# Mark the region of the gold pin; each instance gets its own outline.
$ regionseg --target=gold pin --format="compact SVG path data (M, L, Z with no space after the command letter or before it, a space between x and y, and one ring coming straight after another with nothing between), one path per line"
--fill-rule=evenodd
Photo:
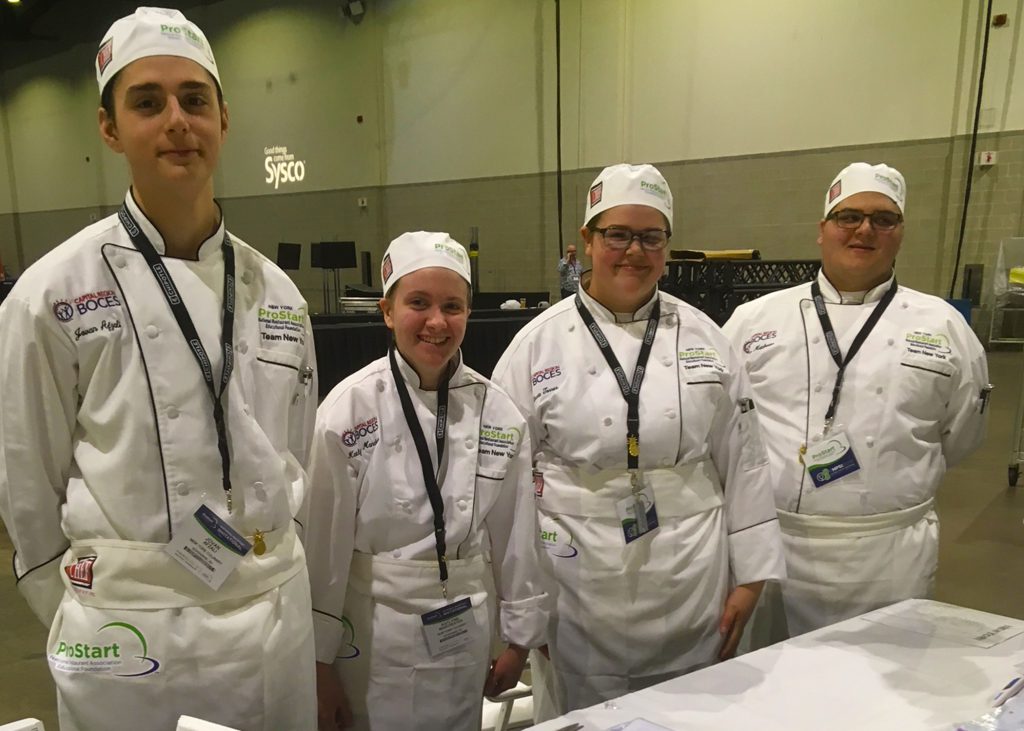
M264 538L264 534L261 530L256 530L253 537L253 551L256 556L262 556L266 551L266 544Z
M807 448L806 444L801 444L798 454L798 459L801 465L805 464L804 460L804 456L807 452Z
M628 452L630 456L635 457L639 456L639 447L638 438L634 436L629 436L627 442Z

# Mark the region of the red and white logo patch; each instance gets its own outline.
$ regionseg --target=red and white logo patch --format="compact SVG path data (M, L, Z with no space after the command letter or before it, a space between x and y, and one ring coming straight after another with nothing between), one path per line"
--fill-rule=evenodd
M110 38L100 46L97 56L97 65L101 74L105 71L112 59L112 50L113 38Z
M830 189L828 195L828 200L831 204L841 193L841 180L836 182Z
M535 496L537 498L542 498L544 490L544 477L542 472L537 470L533 470L533 481Z
M592 207L601 202L603 190L603 182L599 182L590 189L589 196L590 206Z
M383 284L387 284L387 282L390 278L393 272L393 266L389 254L385 256L382 265L382 274Z
M92 556L81 558L73 564L63 567L72 585L80 588L91 589L93 584L93 566L97 557Z

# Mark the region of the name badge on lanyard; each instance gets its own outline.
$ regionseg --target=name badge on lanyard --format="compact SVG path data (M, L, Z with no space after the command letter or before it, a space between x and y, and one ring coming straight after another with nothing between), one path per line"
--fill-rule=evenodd
M821 442L813 445L801 444L799 457L815 488L823 487L855 473L861 469L850 440L844 430L832 433L831 429L835 419L840 399L846 368L858 352L896 295L899 286L894 276L892 283L854 338L848 351L844 356L841 350L817 279L811 284L811 291L816 313L831 356L838 368L830 402L826 411Z
M236 568L253 546L225 520L218 516L211 507L204 502L194 512L191 516L176 527L173 538L164 550L183 567L210 588L217 590Z
M471 598L467 597L421 615L423 631L431 658L436 658L472 643L480 631L472 610Z
M642 476L638 473L633 475L633 493L628 497L617 501L616 506L626 545L658 528L658 518L653 487L643 484Z
M860 465L857 459L850 441L845 432L836 432L826 435L821 442L808 448L805 457L806 470L811 479L813 485L817 488L823 487L852 474L860 470Z
M655 299L631 381L627 380L625 373L600 327L577 293L575 300L575 305L587 328L616 378L627 407L626 459L633 494L616 502L616 507L626 544L658 529L658 520L653 489L645 485L639 465L640 443L639 420L639 396L647 364L653 345L660 316L660 299Z

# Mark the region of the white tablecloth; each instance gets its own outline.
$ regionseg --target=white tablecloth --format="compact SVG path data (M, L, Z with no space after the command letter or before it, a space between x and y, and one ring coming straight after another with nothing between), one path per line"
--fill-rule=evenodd
M533 727L538 731L556 731L575 721L583 724L583 731L600 731L635 718L642 718L674 730L842 731L931 729L949 731L955 722L973 719L987 711L996 692L1021 670L1015 667L1024 662L1024 621L926 600L911 600L854 618L585 710Z

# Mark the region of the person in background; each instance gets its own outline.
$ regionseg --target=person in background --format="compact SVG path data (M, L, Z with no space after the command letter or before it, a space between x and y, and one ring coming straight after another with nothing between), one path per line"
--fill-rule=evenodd
M558 263L557 267L560 279L561 299L570 299L578 290L583 268L577 257L577 248L575 244L569 244L566 249L566 254Z
M822 265L814 281L761 297L736 309L724 328L749 373L775 478L775 500L783 535L789 577L781 584L785 623L778 595L768 595L758 612L753 647L800 634L901 600L931 595L938 561L938 519L934 507L935 493L946 469L965 459L983 440L989 390L986 358L980 343L962 316L943 300L897 284L894 265L903 240L906 187L902 174L888 165L857 162L844 167L826 190L823 217L817 228Z
M312 334L303 298L284 272L228 230L213 193L213 178L229 123L218 69L205 34L176 10L141 8L110 26L96 56L99 134L110 149L126 157L132 182L119 212L83 229L28 268L0 309L0 512L15 548L14 571L20 592L50 632L46 656L56 684L61 731L173 731L181 714L248 731L310 730L315 724L315 684L308 576L294 520L306 499L305 463L315 414L316 385Z
M535 654L534 691L541 718L606 701L731 656L766 580L783 576L781 545L771 494L770 474L745 371L727 339L707 316L680 300L657 290L673 225L673 198L664 177L652 165L622 165L603 169L589 190L581 235L594 266L576 295L542 312L518 333L495 368L494 379L509 392L527 419L533 451L536 503L546 555L545 572L557 598L547 640L551 667Z
M517 684L529 649L545 643L547 601L539 580L536 517L533 509L530 438L525 423L508 394L463 363L460 350L470 310L470 271L467 251L445 233L413 232L392 241L382 261L383 298L379 303L395 341L388 354L344 380L332 390L319 409L311 465L313 495L307 535L316 640L320 731L353 727L378 731L480 730L483 693L494 696ZM506 647L492 663L491 644L495 622ZM442 619L449 625L443 637L436 628Z

